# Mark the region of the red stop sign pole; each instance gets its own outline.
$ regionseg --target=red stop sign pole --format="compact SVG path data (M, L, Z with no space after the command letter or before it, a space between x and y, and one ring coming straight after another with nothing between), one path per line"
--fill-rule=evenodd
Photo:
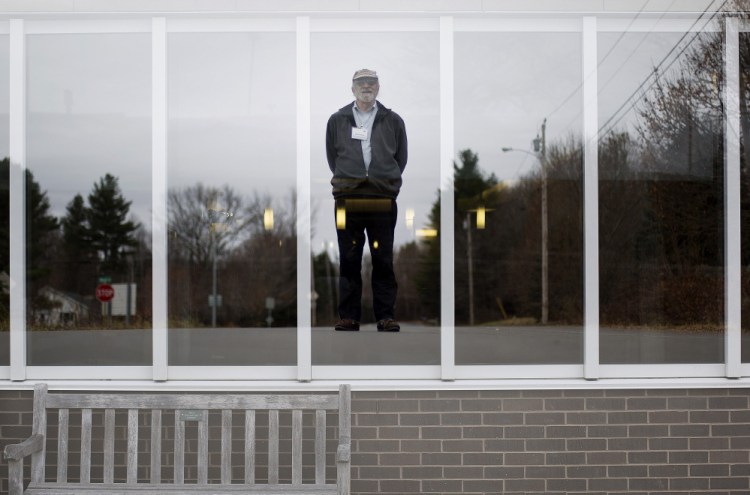
M110 284L102 284L98 285L95 291L95 295L98 300L103 303L109 302L113 299L114 295L114 289Z

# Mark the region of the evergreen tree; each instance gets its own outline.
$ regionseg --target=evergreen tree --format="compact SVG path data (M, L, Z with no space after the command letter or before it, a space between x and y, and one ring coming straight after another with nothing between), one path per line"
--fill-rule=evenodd
M139 226L135 223L127 219L132 201L126 201L122 194L118 183L118 179L110 174L106 174L99 182L94 184L93 191L88 195L89 207L87 213L88 227L92 249L99 253L102 261L101 266L102 272L120 272L124 267L124 260L122 256L122 249L138 245L134 235Z
M89 293L90 286L96 282L96 269L97 258L96 251L92 248L91 235L88 223L89 211L81 195L77 194L66 207L66 216L61 220L62 232L62 245L64 268L65 275L61 282L66 290L80 294Z

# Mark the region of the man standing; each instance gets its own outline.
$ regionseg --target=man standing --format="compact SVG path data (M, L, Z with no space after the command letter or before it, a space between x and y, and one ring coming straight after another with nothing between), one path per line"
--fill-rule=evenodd
M339 295L339 320L334 329L340 331L358 331L361 318L362 277L361 264L366 236L372 259L372 278L373 306L378 331L396 332L401 329L394 316L397 285L393 269L393 244L397 213L396 199L402 183L402 176L407 160L407 140L405 126L401 117L376 100L380 87L377 73L367 68L354 72L352 90L355 101L341 108L329 118L326 135L327 160L333 175L331 182L334 195L340 264Z

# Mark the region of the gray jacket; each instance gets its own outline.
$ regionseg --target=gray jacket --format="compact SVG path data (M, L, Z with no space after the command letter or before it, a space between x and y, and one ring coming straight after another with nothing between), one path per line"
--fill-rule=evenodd
M373 125L371 140L372 156L369 171L365 166L360 141L351 137L352 128L356 127L351 102L329 117L326 134L326 148L328 164L333 174L332 182L334 198L366 196L384 197L396 199L402 184L401 176L407 163L407 139L404 121L398 114L387 108L378 101L378 109Z

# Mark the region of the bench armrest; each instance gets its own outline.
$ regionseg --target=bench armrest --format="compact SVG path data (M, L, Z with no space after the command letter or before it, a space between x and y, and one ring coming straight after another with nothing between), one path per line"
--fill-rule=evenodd
M18 461L33 453L41 451L44 445L44 436L40 434L35 434L30 437L21 443L8 445L4 448L4 456L7 461Z

